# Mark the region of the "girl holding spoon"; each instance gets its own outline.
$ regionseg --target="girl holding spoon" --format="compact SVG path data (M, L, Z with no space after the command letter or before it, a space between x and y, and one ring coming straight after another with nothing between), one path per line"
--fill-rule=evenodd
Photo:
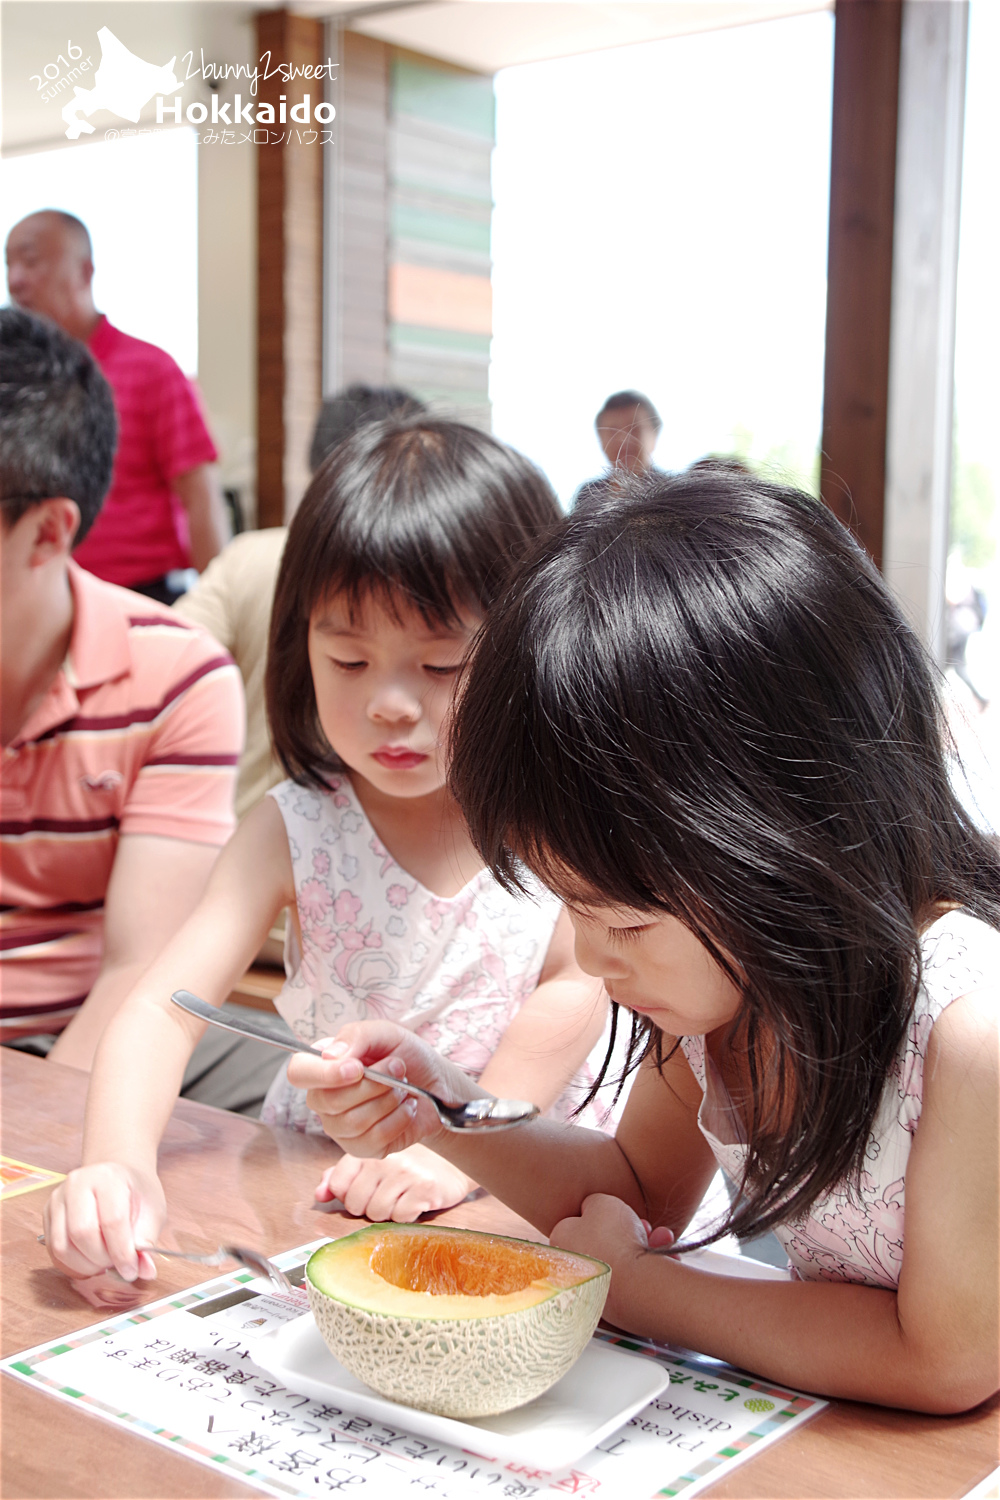
M628 497L576 519L544 546L490 615L471 662L452 738L452 783L479 853L506 888L517 890L525 866L565 900L582 969L602 977L618 1014L631 1014L635 1082L615 1138L535 1120L494 1140L445 1134L430 1111L359 1075L361 1063L395 1069L452 1101L478 1096L482 1089L397 1027L377 1021L344 1027L322 1061L297 1057L289 1071L345 1150L379 1156L421 1140L467 1171L564 1248L604 1258L614 1270L606 1317L625 1330L700 1350L770 1378L830 1395L934 1412L962 1412L998 1390L998 1015L1000 996L1000 855L955 796L934 672L869 559L823 505L798 492L711 467L638 485ZM719 1164L737 1195L722 1232L778 1234L794 1270L787 1282L718 1277L669 1256Z
M154 1270L141 1247L155 1243L167 1210L156 1174L156 1148L202 1025L169 1001L172 991L188 988L218 1006L247 967L283 906L292 910L288 981L276 1004L306 1043L366 1016L393 1018L484 1080L487 1089L567 1114L586 1092L585 1061L604 1031L607 1001L573 961L571 928L557 898L533 887L530 898L498 887L476 852L445 780L443 729L470 641L517 560L560 514L546 482L524 459L472 428L420 418L367 428L339 447L318 472L292 523L274 600L268 667L269 714L275 746L290 776L251 812L221 855L200 907L144 977L107 1029L95 1061L87 1107L83 1165L56 1189L46 1212L46 1240L54 1261L78 1278L113 1266L129 1280ZM459 1202L476 1183L462 1170L417 1144L388 1162L344 1157L324 1175L317 1197L339 1197L353 1213L404 1220ZM309 1129L310 1113L282 1070L265 1103L265 1121Z

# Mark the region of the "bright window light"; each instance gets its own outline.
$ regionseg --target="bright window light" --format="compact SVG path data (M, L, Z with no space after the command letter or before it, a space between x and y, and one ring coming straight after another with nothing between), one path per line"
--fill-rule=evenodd
M956 550L969 568L990 570L990 589L1000 604L1000 517L996 506L1000 488L1000 457L997 450L997 415L1000 410L1000 364L996 354L1000 334L1000 278L997 273L997 247L1000 236L1000 203L996 192L1000 168L1000 96L995 86L995 61L1000 43L1000 8L983 0L975 0L970 12L956 336L956 465L951 532Z
M495 433L532 457L545 470L564 503L604 466L592 423L607 394L635 387L652 399L664 422L655 462L676 470L708 453L740 453L814 488L822 416L833 30L833 15L826 12L503 70L496 78L497 144L494 161L494 336L491 381Z
M193 128L184 127L12 157L0 162L0 231L5 242L10 228L24 216L43 208L58 208L78 216L87 226L93 240L95 265L94 294L98 309L125 332L166 349L189 375L197 374L198 351L197 138Z

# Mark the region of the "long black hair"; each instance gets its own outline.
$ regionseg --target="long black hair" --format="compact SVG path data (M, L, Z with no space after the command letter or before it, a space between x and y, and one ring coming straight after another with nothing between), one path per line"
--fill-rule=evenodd
M353 609L372 596L393 611L402 600L417 609L428 624L457 625L463 609L483 614L508 579L514 565L560 517L559 506L547 481L526 459L479 430L463 424L419 416L365 425L336 447L316 473L292 521L278 577L272 611L266 677L267 709L274 747L287 773L295 780L325 788L328 774L342 768L320 727L308 654L308 625L314 610L337 593L344 593Z
M500 882L514 888L522 860L566 898L677 916L701 940L743 995L733 1042L747 1051L749 1160L741 1197L720 1233L757 1234L803 1211L834 1182L858 1177L883 1088L908 1023L920 978L920 928L947 902L1000 926L1000 859L957 800L949 780L946 735L933 669L871 562L830 512L810 496L721 468L636 481L617 503L568 520L521 573L490 614L469 667L453 730L451 779L476 845ZM678 1044L635 1016L630 1062Z

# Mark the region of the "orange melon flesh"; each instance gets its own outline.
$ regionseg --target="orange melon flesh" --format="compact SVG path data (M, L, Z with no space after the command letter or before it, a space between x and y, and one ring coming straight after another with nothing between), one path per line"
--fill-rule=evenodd
M369 1262L371 1271L396 1287L435 1296L456 1295L481 1297L494 1296L501 1297L523 1291L537 1282L566 1287L581 1278L593 1275L593 1263L562 1253L546 1252L544 1247L520 1243L497 1236L484 1236L480 1239L446 1231L439 1235L390 1233L377 1240Z
M494 1414L524 1403L554 1384L579 1357L600 1317L610 1282L610 1270L602 1261L530 1242L440 1226L383 1224L371 1226L318 1249L308 1262L306 1285L316 1322L336 1358L361 1380L390 1399L450 1416L470 1417Z

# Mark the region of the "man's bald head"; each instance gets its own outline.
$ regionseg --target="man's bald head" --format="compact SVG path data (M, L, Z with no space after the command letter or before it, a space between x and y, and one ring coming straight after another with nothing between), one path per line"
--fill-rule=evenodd
M12 301L25 310L48 317L75 337L85 340L93 329L97 316L91 290L93 267L91 240L86 227L78 218L63 211L46 209L28 216L11 229L6 243L8 284Z

